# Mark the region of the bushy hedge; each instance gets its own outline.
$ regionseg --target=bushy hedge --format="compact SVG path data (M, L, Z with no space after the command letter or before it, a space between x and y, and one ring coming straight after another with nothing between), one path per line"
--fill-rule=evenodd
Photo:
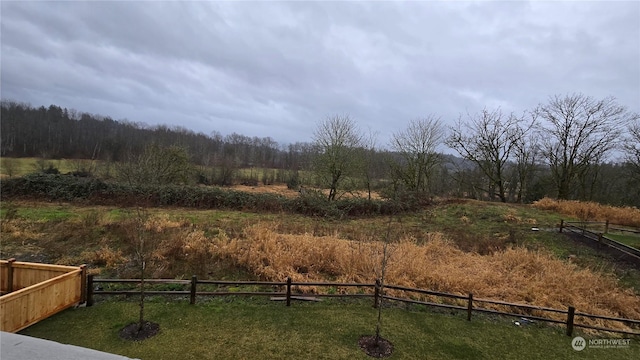
M151 185L129 185L121 183L107 182L97 179L55 174L45 174L39 173L1 181L0 192L3 199L35 198L56 201L84 201L99 205L138 206L175 206L208 209L223 209L253 211L282 212L297 213L312 216L339 218L359 216L386 215L411 210L413 206L402 205L397 202L351 198L328 202L323 196L314 193L302 194L295 198L288 198L277 194L259 193L252 193L205 186Z

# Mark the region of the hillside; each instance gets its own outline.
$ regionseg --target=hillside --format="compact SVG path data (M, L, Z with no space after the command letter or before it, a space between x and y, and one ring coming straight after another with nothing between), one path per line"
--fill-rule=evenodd
M388 227L389 217L330 219L291 214L173 208L153 208L141 209L112 206L88 206L35 202L17 202L8 207L3 203L1 254L3 258L15 257L21 260L71 264L87 263L92 272L103 276L136 277L132 257L139 226L143 226L150 247L149 276L161 278L184 278L195 274L202 278L279 280L288 276L297 279L370 282L379 275L382 237ZM394 217L391 224L389 280L397 284L463 294L472 292L478 296L551 307L565 307L568 301L583 311L610 316L640 318L634 309L640 309L640 274L637 269L617 262L614 258L573 241L553 231L532 232L531 227L553 230L562 215L526 206L468 201L450 201L432 205L422 210Z

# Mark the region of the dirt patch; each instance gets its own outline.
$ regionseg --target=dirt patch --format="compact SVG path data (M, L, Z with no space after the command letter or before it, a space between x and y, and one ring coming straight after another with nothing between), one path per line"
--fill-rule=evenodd
M607 257L609 257L608 261L614 262L618 267L623 269L632 268L640 269L640 260L630 255L623 253L615 248L600 244L596 241L585 237L578 233L566 231L562 233L569 239L575 243L585 245L603 254Z
M126 326L120 330L119 334L120 338L125 340L136 341L141 341L152 337L158 334L160 329L159 324L152 322L146 321L140 329L138 322L131 323Z
M298 190L289 189L286 184L276 184L272 185L257 185L253 186L241 185L235 185L231 187L232 190L250 193L264 193L275 194L287 197L288 198L295 198L300 195L300 191ZM355 191L347 193L341 194L342 198L368 198L368 193L365 191ZM376 192L372 192L370 197L374 200L380 200L381 196ZM327 197L329 193L329 189L322 189L321 192ZM318 190L308 186L307 190Z
M240 185L236 185L231 187L232 190L245 192L250 193L256 193L260 194L263 193L274 194L284 196L288 198L294 198L300 195L298 190L289 189L285 184L277 184L273 185L260 185L252 186Z
M393 351L393 344L385 338L373 336L363 336L359 339L358 343L360 348L369 356L377 358L390 357Z

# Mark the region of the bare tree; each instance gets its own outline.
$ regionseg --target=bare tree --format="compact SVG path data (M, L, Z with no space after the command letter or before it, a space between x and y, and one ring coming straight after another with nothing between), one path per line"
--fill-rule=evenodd
M539 128L542 134L541 152L549 166L559 199L568 199L571 195L572 188L586 172L589 167L599 161L606 159L610 152L618 146L622 130L628 123L639 120L638 114L628 112L624 106L619 105L613 97L608 97L600 100L581 94L562 96L552 96L547 104L540 104L536 110L536 114L542 121Z
M314 143L318 150L318 153L315 159L314 167L321 183L329 188L328 200L335 200L338 191L343 180L350 176L357 176L361 165L358 148L361 146L363 137L359 131L354 121L347 116L333 116L322 122L318 126L314 134Z
M625 142L623 147L625 151L626 155L626 160L631 166L632 172L640 181L640 122L636 121L628 127L629 133L628 138Z
M504 116L499 108L492 111L485 109L478 115L472 116L468 114L468 121L464 122L460 118L455 127L451 128L452 133L446 141L447 145L457 151L462 157L475 163L482 172L488 179L489 188L483 190L492 195L496 193L502 203L507 201L506 188L507 166L517 148L517 140L524 138L525 130L520 128L520 123L524 120L513 115Z
M175 146L163 147L156 144L151 144L146 147L142 153L138 154L130 154L128 159L117 164L117 174L120 179L130 184L156 184L189 183L193 170L186 148Z
M138 332L142 331L145 322L144 317L145 286L145 272L150 250L148 245L145 241L146 239L144 226L149 216L141 208L137 208L137 215L135 219L135 226L136 236L132 239L135 254L140 273L140 290L139 309Z
M401 156L402 162L392 162L391 165L393 178L402 182L408 191L415 193L418 198L422 197L428 193L433 169L442 161L441 156L436 151L437 146L441 144L444 136L444 129L439 118L431 115L423 119L412 120L404 131L393 134L391 141L391 148Z
M3 168L3 172L11 178L12 176L16 174L18 165L16 159L12 158L0 157L1 167Z
M391 239L391 225L393 220L393 216L390 216L387 226L386 234L384 239L380 266L380 270L378 278L378 284L380 296L377 306L376 337L376 342L380 342L381 337L380 335L382 326L382 312L384 305L384 287L386 284L386 277L387 267L391 256L389 247Z
M139 296L139 312L138 321L129 324L120 330L120 336L125 339L132 340L142 340L155 335L159 328L159 324L145 320L146 273L149 264L152 260L152 255L159 245L158 240L149 235L146 227L149 220L149 216L145 209L137 208L135 214L130 217L127 229L128 233L126 239L132 249L140 276Z
M368 196L368 200L371 200L372 187L374 179L376 172L376 166L375 162L376 158L376 143L377 133L369 131L368 135L364 138L361 151L363 152L361 156L363 161L362 164L363 176L364 184L367 190Z
M390 356L393 351L393 344L388 340L381 336L383 325L383 319L382 315L384 307L386 278L387 272L387 268L391 259L393 250L391 246L391 230L393 219L393 213L389 218L387 225L386 233L383 239L382 248L382 252L380 262L380 267L375 269L377 279L376 283L377 301L375 305L377 309L375 336L362 336L359 340L359 346L367 355L378 358ZM395 194L392 198L396 198Z
M539 139L538 134L531 132L527 135L527 129L520 128L521 135L515 137L514 149L515 173L516 180L513 185L516 193L515 198L515 202L523 202L526 196L529 192L529 186L536 172L539 159Z

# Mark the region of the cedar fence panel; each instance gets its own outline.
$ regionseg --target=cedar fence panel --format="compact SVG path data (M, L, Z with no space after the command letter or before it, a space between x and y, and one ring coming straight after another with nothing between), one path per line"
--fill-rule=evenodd
M76 268L72 271L64 273L48 280L29 286L0 297L0 313L2 317L0 330L8 332L16 332L56 313L81 302L84 290L82 284L84 269ZM23 279L33 279L39 277L37 276L24 276ZM56 272L47 270L48 274Z
M15 332L69 307L84 301L86 297L86 269L85 265L78 267L22 262L10 260L0 260L0 287L3 294L0 298L0 331Z
M15 262L12 264L14 277L13 280L13 291L19 290L45 281L70 272L77 270L79 267L56 265L20 262Z
M3 294L10 292L9 288L12 287L13 277L13 266L12 266L15 261L13 258L8 260L0 260L0 292Z

